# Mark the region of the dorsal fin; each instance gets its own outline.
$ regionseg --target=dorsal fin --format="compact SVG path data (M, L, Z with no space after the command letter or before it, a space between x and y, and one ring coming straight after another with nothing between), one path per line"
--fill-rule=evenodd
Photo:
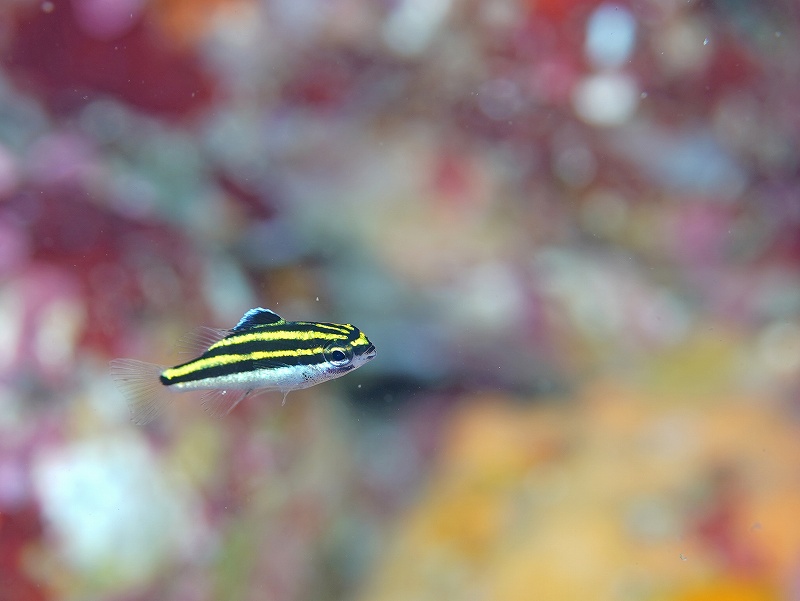
M281 317L274 312L268 309L259 307L247 311L238 323L233 329L233 331L242 331L256 326L280 323L284 321Z
M201 355L208 350L210 346L230 335L231 331L200 326L184 336L177 342L176 346L179 353L193 356L194 357Z

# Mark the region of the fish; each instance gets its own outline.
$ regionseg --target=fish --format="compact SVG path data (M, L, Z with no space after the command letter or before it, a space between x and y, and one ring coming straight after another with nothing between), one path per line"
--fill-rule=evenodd
M268 390L283 392L283 403L290 391L306 388L347 374L375 358L376 349L363 332L351 324L293 321L287 321L268 308L257 307L246 312L236 325L229 330L201 327L183 341L183 346L194 354L201 353L191 360L172 367L166 367L134 359L120 358L110 361L110 375L129 404L131 419L137 425L147 424L159 417L174 398L173 392L203 391L202 406L212 417L219 418L226 416L245 398Z

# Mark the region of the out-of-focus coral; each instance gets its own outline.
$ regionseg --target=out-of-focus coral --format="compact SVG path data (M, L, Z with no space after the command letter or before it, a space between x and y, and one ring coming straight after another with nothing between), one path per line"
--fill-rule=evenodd
M471 397L455 415L441 443L439 458L417 504L397 521L394 538L362 595L363 599L494 598L610 599L628 595L643 599L789 599L786 587L797 568L798 526L793 517L800 509L800 488L792 475L800 452L795 424L786 424L761 410L766 398L652 396L599 384L566 408L556 401L537 408L513 403L502 396Z
M12 40L4 50L6 70L23 88L43 99L55 113L71 114L88 102L110 94L125 100L133 106L153 112L180 115L208 104L212 85L199 68L197 57L172 43L169 38L149 23L147 3L141 0L129 0L109 3L92 0L55 0L42 3L32 3L27 9L16 12Z
M0 517L0 580L3 584L0 598L4 601L44 601L51 598L47 590L25 571L25 554L33 542L40 539L42 535L42 524L39 514L34 505L28 504L11 507L4 503ZM3 485L14 485L4 478Z

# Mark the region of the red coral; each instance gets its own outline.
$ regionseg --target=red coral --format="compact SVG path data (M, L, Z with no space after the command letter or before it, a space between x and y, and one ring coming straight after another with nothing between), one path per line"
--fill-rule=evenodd
M208 105L212 91L212 83L200 70L197 57L176 45L140 18L128 29L113 39L96 39L87 34L77 21L70 2L56 0L51 11L35 10L19 14L17 25L10 30L13 36L3 63L19 85L30 89L45 100L53 112L69 114L97 96L113 95L145 111L169 115L183 115Z

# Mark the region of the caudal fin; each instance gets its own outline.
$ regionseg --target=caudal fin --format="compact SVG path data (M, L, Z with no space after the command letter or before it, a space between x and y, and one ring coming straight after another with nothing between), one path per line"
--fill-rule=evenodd
M110 362L110 373L117 386L126 398L132 415L131 420L138 425L144 425L155 419L164 412L171 399L170 391L160 382L159 377L163 370L161 366L132 359L115 359Z

